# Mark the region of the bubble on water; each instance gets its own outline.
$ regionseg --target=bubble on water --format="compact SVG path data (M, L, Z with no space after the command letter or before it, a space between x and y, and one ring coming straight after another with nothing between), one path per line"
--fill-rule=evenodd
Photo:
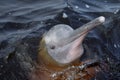
M63 13L63 18L67 18L69 16L65 13Z

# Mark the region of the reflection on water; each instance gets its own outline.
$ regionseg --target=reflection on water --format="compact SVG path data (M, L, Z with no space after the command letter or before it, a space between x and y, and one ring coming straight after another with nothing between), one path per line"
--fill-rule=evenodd
M120 17L120 0L102 0L104 1L99 0L95 1L96 0L43 0L1 0L0 3L0 80L27 80L27 77L29 73L34 67L34 62L32 62L36 60L39 40L41 39L43 33L48 30L54 25L56 24L63 23L67 24L74 28L80 27L80 26L97 17L102 15L106 17L106 21L102 27L94 30L89 33L84 42L84 44L87 44L90 49L91 52L97 55L101 58L102 56L102 61L104 61L109 64L110 64L110 71L107 72L109 73L104 73L104 79L115 79L119 80L119 72L120 48ZM94 58L90 55L89 56L90 58Z
M65 7L65 5L64 1L60 0L44 0L46 1L39 0L33 1L35 0L3 0L5 1L0 1L0 22L15 22L22 23L34 21L38 21L52 18Z

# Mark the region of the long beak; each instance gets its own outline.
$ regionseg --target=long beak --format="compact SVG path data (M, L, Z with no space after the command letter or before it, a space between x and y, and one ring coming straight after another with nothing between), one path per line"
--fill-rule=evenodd
M82 41L89 31L97 26L101 24L105 21L105 17L101 16L97 18L88 23L73 31L69 37L64 40L65 45L67 41L67 43L68 43L73 41L79 38L81 41Z
M66 60L65 58L63 62L65 63L69 63L75 60L76 59L80 58L83 53L84 50L82 44L83 40L89 31L97 26L101 24L105 21L105 19L102 15L101 17L99 17L86 24L75 30L72 31L74 32L71 32L70 36L65 39L64 38L63 45L63 46L67 45L66 49L64 50L67 51L66 58Z

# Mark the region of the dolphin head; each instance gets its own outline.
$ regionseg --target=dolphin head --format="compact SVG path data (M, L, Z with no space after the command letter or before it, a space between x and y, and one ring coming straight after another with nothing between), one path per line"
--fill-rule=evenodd
M44 54L47 56L48 62L51 59L53 59L51 60L61 64L68 64L74 61L79 58L83 55L84 49L82 43L85 37L88 33L91 30L97 26L101 24L105 21L105 18L102 16L101 16L84 25L76 29L75 30L70 27L69 25L61 24L56 25L49 30L43 37L45 50L46 50L47 54L45 53L41 53L39 54Z

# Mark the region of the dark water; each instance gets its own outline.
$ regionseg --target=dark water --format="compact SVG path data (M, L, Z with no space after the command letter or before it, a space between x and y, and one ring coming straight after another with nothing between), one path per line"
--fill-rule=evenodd
M30 71L30 70L34 68L34 63L32 62L36 60L36 59L39 42L41 38L43 33L50 29L53 25L61 23L67 24L74 28L76 28L101 15L106 17L106 21L101 27L94 30L89 33L84 42L84 44L88 44L88 47L90 47L92 51L97 53L100 58L110 65L110 70L107 72L103 74L105 74L104 79L107 80L113 79L115 80L119 80L120 78L120 62L119 64L120 58L120 0L102 0L104 1L98 0L43 0L1 0L0 3L0 80L27 80L27 76Z

